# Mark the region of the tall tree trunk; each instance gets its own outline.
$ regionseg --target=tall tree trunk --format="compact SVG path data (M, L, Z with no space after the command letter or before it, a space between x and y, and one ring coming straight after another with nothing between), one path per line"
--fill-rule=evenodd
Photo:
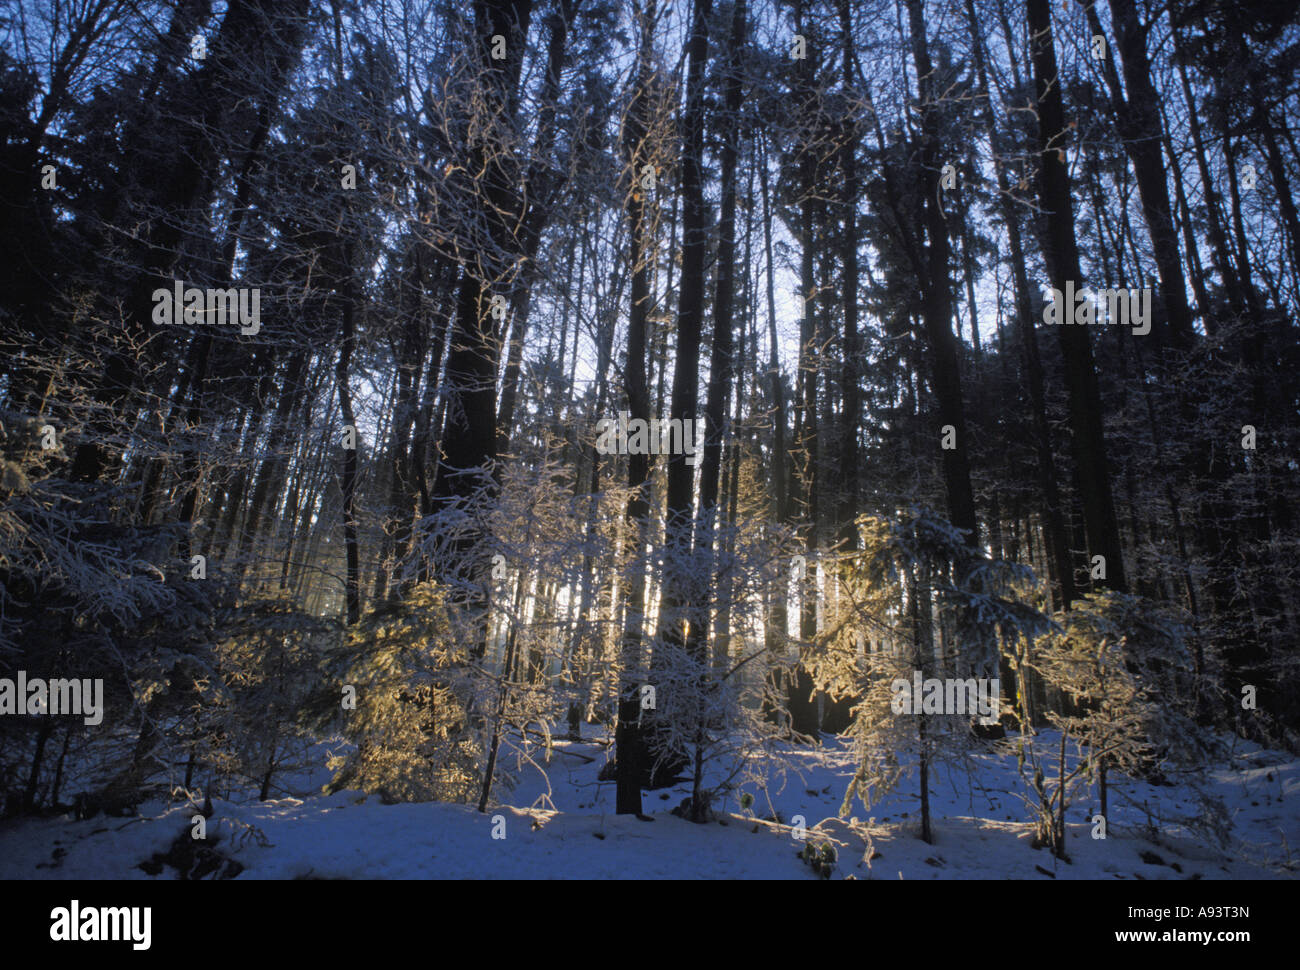
M979 536L970 473L969 452L956 343L951 328L953 305L949 274L950 246L946 221L938 198L939 180L939 104L935 89L921 0L908 0L912 53L917 74L922 123L919 165L926 220L928 262L923 288L923 314L933 377L933 389L938 405L939 425L952 427L956 439L954 448L941 448L949 515L952 524L966 531L966 540L972 549L979 549ZM941 445L944 434L937 428L933 439Z
M1186 57L1181 31L1176 24L1171 27L1177 56L1174 59L1186 105L1188 123L1192 138L1193 150L1203 191L1207 230L1213 263L1228 296L1230 308L1240 312L1246 305L1239 279L1233 267L1227 238L1222 221L1221 200L1210 172L1199 113L1200 109L1192 92L1185 63Z
M695 0L688 50L688 63L681 180L682 210L682 248L674 374L669 418L684 429L697 419L699 358L706 284L705 262L708 248L708 212L704 194L704 99L705 69L708 56L708 24L713 0ZM693 526L694 467L688 463L684 452L668 456L665 522L665 569L659 616L660 641L666 649L686 648L700 671L697 689L702 690L708 662L702 637L691 632L708 621L693 611L703 591L690 563ZM698 783L692 801L691 820L703 821Z
M1067 383L1075 469L1081 486L1089 553L1104 556L1106 572L1102 585L1122 591L1127 588L1104 439L1101 402L1088 329L1070 324L1057 327ZM1054 288L1064 293L1067 281L1080 282L1079 259L1076 246L1069 176L1064 157L1067 131L1047 0L1027 0L1035 89L1037 95L1040 193L1046 216L1046 259Z
M673 384L669 420L695 423L698 402L698 371L706 282L705 260L708 248L708 211L704 196L704 72L708 53L707 30L712 0L695 0L692 29L688 46L689 61L684 124L681 190L683 207L681 271ZM665 542L670 567L661 608L661 629L666 640L684 645L687 620L680 611L693 597L684 599L686 576L681 572L691 548L694 471L683 453L668 456L667 467Z
M342 447L340 476L346 564L345 589L347 625L354 625L360 620L360 599L359 556L355 504L358 473L358 450L361 444L352 402L349 372L355 341L356 319L356 284L350 274L344 281L342 293L342 332L335 373L337 391L345 429L352 429L352 447ZM351 245L344 248L350 252Z
M551 155L555 137L555 117L559 101L560 81L565 59L565 48L568 26L576 11L579 0L559 0L556 11L548 18L550 26L546 73L539 99L541 105L533 158L527 177L525 196L530 200L522 228L524 275L517 281L511 296L511 318L512 330L497 422L497 454L504 455L509 448L531 302L532 272L543 230L549 218L551 205L559 188L557 181L550 174L552 167Z
M247 98L260 96L256 86L265 64L274 72L287 69L302 44L306 0L274 4L267 0L232 0L210 54L195 77L194 88L185 99L185 108L194 112L175 123L175 164L165 172L139 173L140 183L155 186L150 203L167 217L154 219L132 244L134 262L140 271L127 287L123 308L127 345L107 348L103 373L93 391L94 407L88 427L74 455L70 476L77 481L95 481L108 473L118 416L129 413L143 375L141 367L161 358L164 336L159 334L148 340L153 305L152 294L158 288L169 288L185 240L202 220L200 213L212 194L230 117ZM140 359L131 348L136 344L147 344Z
M1109 0L1127 92L1127 100L1112 60L1106 57L1102 66L1111 97L1112 109L1136 178L1143 211L1161 283L1161 291L1168 319L1170 343L1176 348L1185 349L1192 344L1193 334L1178 243L1165 175L1159 133L1162 129L1158 107L1160 99L1152 84L1146 45L1147 29L1138 22L1136 6L1131 0ZM1096 36L1103 32L1092 0L1084 4L1090 28Z
M772 238L772 214L770 202L768 153L764 149L760 162L760 185L762 198L769 353L768 370L773 426L771 473L774 484L774 519L783 526L789 523L789 510L786 436L787 424L785 393L779 358L779 342L776 324L774 269ZM778 657L785 654L788 635L788 572L778 560L770 583L768 608L764 620L765 646L768 653L770 667L775 667ZM769 671L764 696L764 714L773 723L781 719L786 686L778 669Z
M475 0L475 62L481 81L481 95L472 110L481 113L479 131L469 149L469 171L478 173L476 189L482 198L490 252L466 254L446 372L446 414L433 493L435 505L445 509L481 504L494 498L496 490L496 381L500 351L490 314L492 296L504 296L511 268L508 255L517 252L516 236L522 202L504 128L513 122L515 95L525 51L532 0ZM468 646L471 658L481 659L486 652L488 611L487 592L489 562L477 526L457 537L448 553L436 563L440 581L470 582L474 588L465 596L473 632ZM491 37L505 37L506 56L498 61L490 55Z
M1021 215L1007 176L1007 164L999 154L996 119L989 93L984 48L973 0L966 0L965 8L971 35L979 88L986 103L986 133L995 158L994 165L1000 205L1007 232L1015 301L1014 313L1021 346L1025 380L1029 388L1034 447L1037 460L1038 485L1043 503L1050 578L1052 583L1052 601L1054 609L1068 609L1075 596L1074 574L1064 520L1058 475L1048 420L1044 379L1030 293L1021 227Z
M706 434L700 473L701 487L700 515L694 542L696 549L709 547L718 498L725 430L724 421L729 393L735 376L733 307L735 299L736 168L738 148L742 86L739 61L745 38L746 1L735 0L728 60L725 69L724 115L719 123L723 130L723 146L721 156L721 197L713 321L712 361L705 408Z
M413 497L415 486L412 464L411 436L417 417L421 366L427 351L428 327L423 312L424 294L422 247L417 246L412 261L411 281L404 293L413 293L414 306L403 306L402 332L397 354L396 386L388 455L388 494L384 509L384 533L371 600L378 605L388 597L390 577L389 560L399 559L404 552L414 509Z
M650 304L651 251L646 211L648 200L643 193L642 170L655 162L648 137L652 116L652 80L653 31L656 21L655 0L648 0L644 9L638 11L641 31L636 84L624 124L622 146L629 181L625 197L631 252L631 302L629 310L627 357L624 380L630 419L649 420L649 393L647 381L647 327ZM650 508L646 493L650 459L644 452L628 455L629 498L626 513L629 534L628 579L620 653L621 678L615 739L616 761L616 813L641 815L641 789L645 755L640 723L641 712L639 698L645 651L642 646L646 576L645 542Z
M799 151L800 287L801 302L800 345L796 393L796 447L802 467L802 516L804 520L805 568L800 587L800 657L789 687L788 705L791 727L796 733L816 738L820 731L815 688L806 664L808 645L816 634L815 562L820 540L818 488L821 464L817 411L818 379L821 369L816 306L817 295L814 235L818 187L815 146L822 129L814 81L816 70L815 50L810 48L796 66L793 92L800 107L801 125ZM804 35L805 0L798 0L795 7L796 31Z
M841 386L843 409L840 460L843 474L841 507L839 511L841 539L856 549L857 535L855 520L858 510L860 473L859 438L862 406L861 393L861 339L859 331L859 283L857 210L860 192L857 159L859 136L856 118L851 116L845 121L839 151L839 163L843 182L841 203L843 226L840 255L843 271L843 355ZM854 102L857 96L851 85L854 46L850 0L838 0L842 45L842 83L847 100Z

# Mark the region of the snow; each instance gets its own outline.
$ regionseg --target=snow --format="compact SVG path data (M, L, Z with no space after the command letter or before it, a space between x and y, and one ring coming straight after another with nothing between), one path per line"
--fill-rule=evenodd
M789 822L804 815L810 841L835 843L838 856L833 878L918 879L1225 879L1294 877L1297 863L1290 847L1300 844L1300 760L1238 741L1229 762L1209 767L1202 786L1223 802L1233 823L1226 849L1172 820L1195 815L1197 803L1188 784L1158 786L1114 777L1107 839L1091 838L1096 792L1071 806L1067 815L1069 864L1031 847L1032 829L1020 793L1015 755L1008 745L977 755L974 774L934 769L931 786L935 843L921 842L915 773L868 813L855 801L846 820L836 817L852 770L845 745L829 736L821 748L788 748L783 753L791 770L770 777L767 792L748 785L755 802L747 812L734 791L713 822L697 825L669 814L689 793L689 785L644 793L644 810L654 821L614 815L614 784L596 779L608 755L608 737L592 735L581 742L556 741L545 776L525 765L512 790L498 784L496 795L506 802L480 815L473 806L435 803L387 805L359 791L309 795L327 775L318 770L299 779L298 795L259 802L250 795L215 801L206 843L241 863L240 879L367 879L384 878L817 879L801 858ZM173 867L150 877L137 866L190 828L194 808L183 802L144 804L139 818L13 819L0 828L0 878L174 879ZM1053 734L1044 731L1037 741L1051 751ZM496 820L503 819L505 839L492 836ZM1145 828L1148 813L1160 823L1158 833ZM785 824L763 821L775 809ZM543 764L542 749L530 753Z

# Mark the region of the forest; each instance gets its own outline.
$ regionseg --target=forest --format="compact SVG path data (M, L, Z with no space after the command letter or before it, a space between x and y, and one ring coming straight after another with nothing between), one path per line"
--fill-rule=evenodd
M763 877L869 877L908 878L1048 875L1266 877L1296 872L1300 826L1300 261L1300 7L1284 0L14 0L0 8L0 875L342 876L447 875L484 845L525 843L474 875L646 876L658 852L678 860L660 875L700 876L734 864ZM559 872L528 854L563 832L593 835ZM329 851L362 839L380 862L352 871ZM403 867L412 846L434 836L444 860ZM105 817L137 821L126 835L99 837ZM368 835L326 820L345 805ZM319 833L291 859L293 827ZM109 837L137 847L104 862ZM975 834L997 847L961 856Z

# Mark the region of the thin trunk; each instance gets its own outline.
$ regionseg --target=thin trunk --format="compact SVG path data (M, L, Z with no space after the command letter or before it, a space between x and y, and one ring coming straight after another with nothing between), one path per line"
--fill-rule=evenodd
M345 281L342 293L342 333L335 371L336 385L344 427L352 430L352 447L341 447L340 487L342 495L342 510L346 563L345 589L346 607L346 621L349 626L357 624L360 617L359 557L355 503L358 474L358 452L361 442L353 408L350 386L349 368L355 343L356 306L355 283L350 275Z

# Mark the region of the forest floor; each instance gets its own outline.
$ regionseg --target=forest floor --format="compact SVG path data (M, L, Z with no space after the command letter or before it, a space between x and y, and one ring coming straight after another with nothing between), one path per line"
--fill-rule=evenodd
M644 793L644 811L653 821L614 814L614 784L596 778L609 750L600 728L580 742L556 741L544 776L526 763L513 788L494 792L501 804L480 815L473 806L441 803L391 804L357 791L312 795L329 776L322 766L298 778L301 795L260 802L250 796L215 801L205 843L238 864L240 879L507 878L714 878L747 879L818 878L802 860L790 823L802 814L809 841L838 848L833 878L920 879L1198 879L1295 878L1300 866L1300 759L1238 741L1226 762L1209 767L1198 785L1223 811L1207 813L1189 784L1154 785L1112 777L1108 837L1095 840L1090 819L1098 807L1095 784L1067 810L1068 863L1033 845L1015 753L1008 745L974 755L974 772L936 768L931 781L934 844L920 841L916 773L866 813L856 800L845 820L837 816L853 768L844 741L827 737L824 747L783 750L787 771L768 780L766 792L750 783L730 793L710 823L696 825L671 813L690 793L689 783ZM184 802L142 804L138 818L50 818L9 821L0 828L0 878L170 879L178 873L168 865L152 876L139 866L189 832L194 810ZM1035 739L1042 752L1054 751L1051 731ZM755 795L751 809L741 810L741 791Z

